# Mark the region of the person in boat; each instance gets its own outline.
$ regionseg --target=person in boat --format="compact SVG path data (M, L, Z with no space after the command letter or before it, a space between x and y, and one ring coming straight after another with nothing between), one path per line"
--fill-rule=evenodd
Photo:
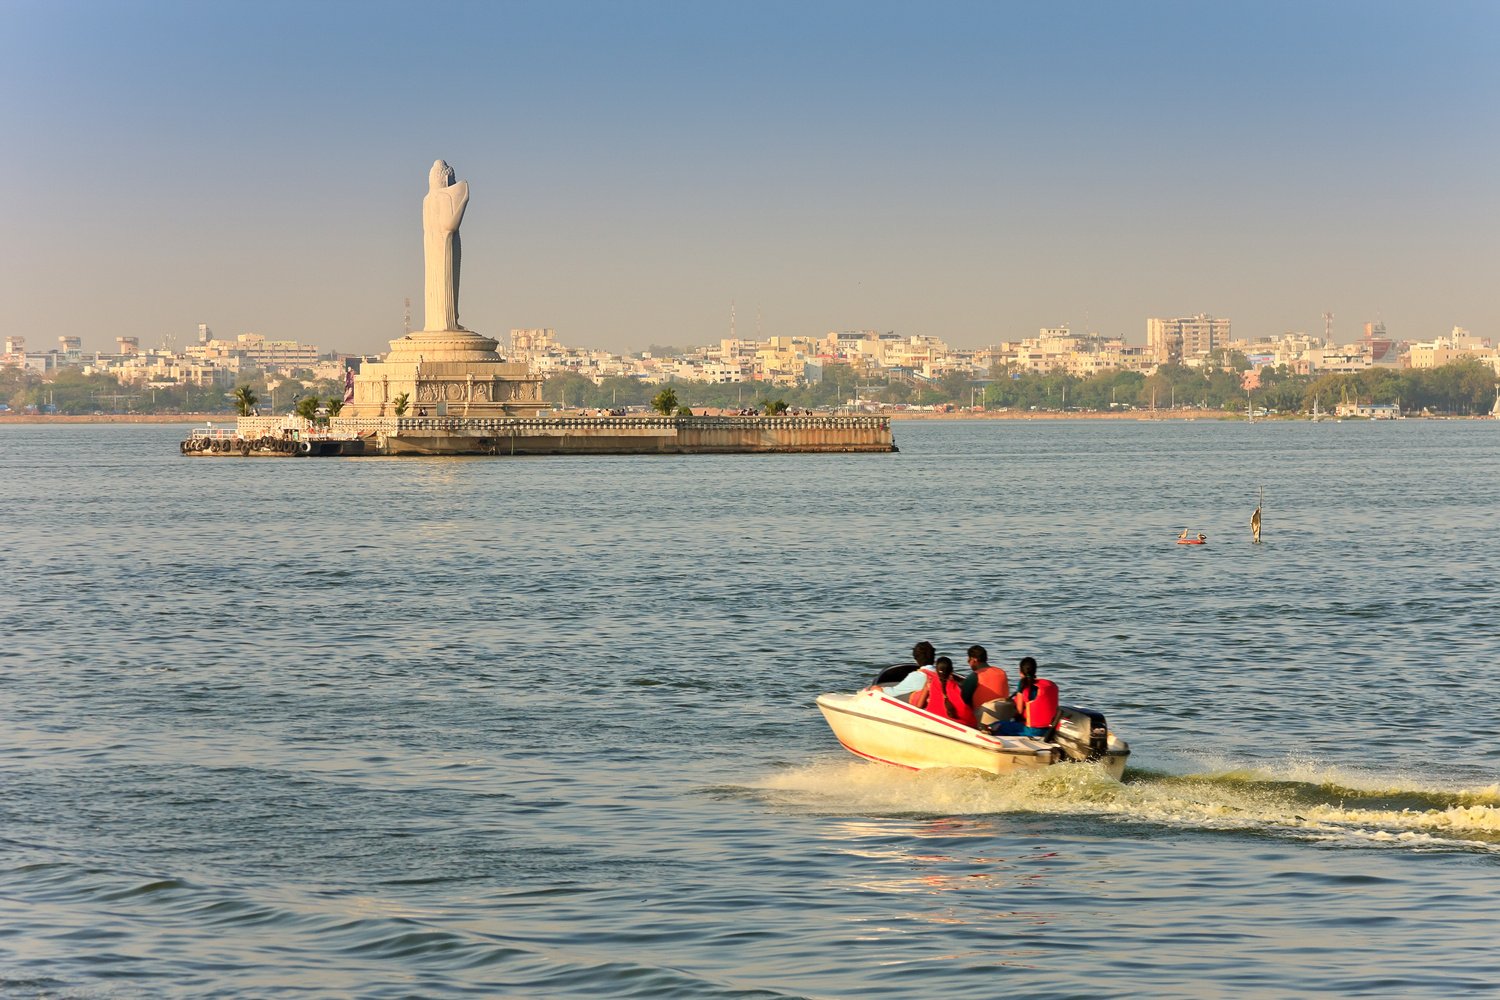
M962 694L961 684L954 675L952 660L947 656L938 657L931 668L924 668L913 672L924 676L926 683L911 696L910 702L913 706L971 727L975 727L975 718Z
M919 641L912 649L912 657L916 666L899 681L889 685L871 684L870 689L883 692L889 697L905 700L909 700L908 696L925 686L926 680L923 674L923 669L932 670L935 656L935 648L929 641Z
M1058 688L1051 680L1037 678L1037 664L1034 658L1026 656L1019 663L1020 679L1012 701L1019 718L993 724L990 728L994 735L1045 737L1051 732L1059 711Z
M961 689L964 700L970 707L980 728L1013 716L1009 700L1010 692L1008 675L1004 669L988 664L986 647L977 644L969 647L967 652L970 674L961 682Z

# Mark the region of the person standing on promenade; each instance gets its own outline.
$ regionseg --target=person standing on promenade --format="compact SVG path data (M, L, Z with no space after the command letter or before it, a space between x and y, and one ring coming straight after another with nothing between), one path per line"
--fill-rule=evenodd
M967 652L970 674L962 680L961 690L963 699L971 708L981 728L1014 715L1008 710L1010 690L1008 676L1005 669L988 664L986 647L977 644L969 647Z

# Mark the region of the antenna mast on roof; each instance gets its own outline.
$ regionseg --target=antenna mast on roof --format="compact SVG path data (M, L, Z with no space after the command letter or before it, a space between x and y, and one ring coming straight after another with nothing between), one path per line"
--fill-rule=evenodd
M1334 315L1332 312L1324 311L1323 317L1325 328L1325 343L1332 344L1331 332Z

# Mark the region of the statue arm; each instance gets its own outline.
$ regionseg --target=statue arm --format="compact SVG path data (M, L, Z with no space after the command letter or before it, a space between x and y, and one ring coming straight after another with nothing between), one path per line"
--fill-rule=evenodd
M447 189L449 195L454 229L456 230L462 221L469 197L469 189L467 181L459 181Z
M460 182L447 188L432 192L424 198L423 207L424 229L431 231L452 233L457 231L461 223L468 199L468 187L466 182Z

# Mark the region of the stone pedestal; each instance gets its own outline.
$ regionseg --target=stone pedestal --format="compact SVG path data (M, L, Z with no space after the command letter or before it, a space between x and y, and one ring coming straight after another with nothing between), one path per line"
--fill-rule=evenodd
M354 401L341 412L353 417L395 416L395 400L404 393L408 398L407 416L531 417L547 406L541 399L542 378L531 374L528 365L508 362L496 352L497 341L468 330L420 331L390 342L392 349L381 362L365 364L354 380Z

